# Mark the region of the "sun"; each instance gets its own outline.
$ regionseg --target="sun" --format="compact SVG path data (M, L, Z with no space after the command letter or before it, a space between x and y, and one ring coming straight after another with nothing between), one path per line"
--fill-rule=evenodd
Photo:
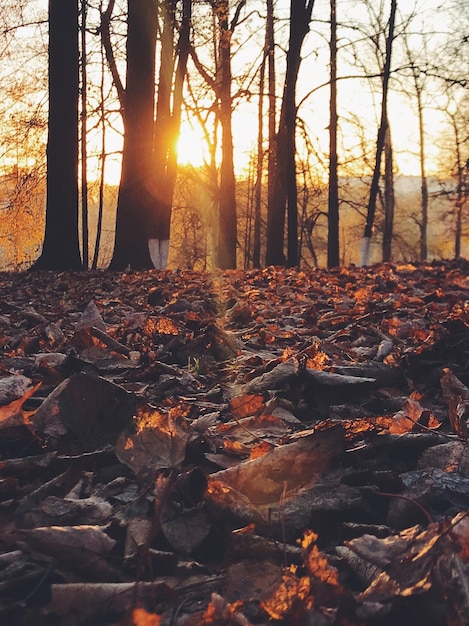
M184 166L191 166L198 168L209 162L210 158L209 149L203 133L202 129L192 124L188 121L182 121L179 136L177 143L177 148L178 164Z

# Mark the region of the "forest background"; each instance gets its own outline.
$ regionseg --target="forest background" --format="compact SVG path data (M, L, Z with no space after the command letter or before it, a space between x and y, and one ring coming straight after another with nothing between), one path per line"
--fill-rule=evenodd
M469 255L468 193L469 135L469 18L463 1L398 3L394 0L235 0L76 0L65 3L61 0L4 0L0 9L0 71L3 96L0 106L0 270L16 271L35 266L47 269L181 267L200 269L260 266L266 264L311 266L459 257Z

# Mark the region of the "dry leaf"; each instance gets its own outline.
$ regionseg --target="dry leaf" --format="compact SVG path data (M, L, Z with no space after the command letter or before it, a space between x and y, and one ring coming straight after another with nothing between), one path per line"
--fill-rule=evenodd
M133 425L120 436L116 444L116 454L120 460L133 470L137 474L143 471L153 472L163 468L175 468L181 464L184 459L187 445L192 436L192 431L186 418L179 414L162 413L148 406L139 410L137 417Z

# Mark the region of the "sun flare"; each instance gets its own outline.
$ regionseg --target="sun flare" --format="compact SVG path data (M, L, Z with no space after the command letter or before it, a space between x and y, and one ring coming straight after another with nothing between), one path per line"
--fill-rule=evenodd
M202 130L197 128L188 122L182 122L179 137L177 143L178 164L185 166L191 165L196 168L201 166L210 161L209 150L203 134Z

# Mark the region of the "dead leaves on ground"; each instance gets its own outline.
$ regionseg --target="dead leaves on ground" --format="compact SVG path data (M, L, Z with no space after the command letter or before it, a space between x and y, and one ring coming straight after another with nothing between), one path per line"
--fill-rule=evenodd
M392 623L465 624L468 609L469 501L468 405L469 401L469 282L466 262L426 265L378 266L372 269L232 271L213 275L182 271L175 272L1 275L0 328L0 617L2 624L79 626L88 623L149 625L258 624L387 625Z

